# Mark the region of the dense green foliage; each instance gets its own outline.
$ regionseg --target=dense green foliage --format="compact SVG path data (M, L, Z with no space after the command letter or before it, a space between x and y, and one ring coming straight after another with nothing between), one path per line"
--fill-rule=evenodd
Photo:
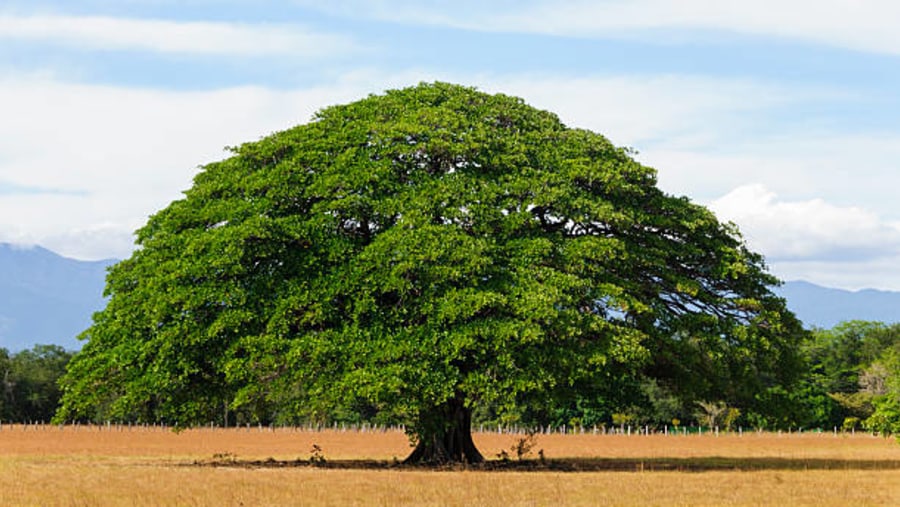
M5 349L0 348L0 422L49 422L55 413L61 395L58 385L58 380L64 373L72 354L57 346L47 345L37 345L31 349L11 354Z
M83 336L88 341L70 366L58 420L109 418L189 424L221 420L289 422L361 417L405 422L430 456L479 458L452 434L468 424L472 413L538 422L560 417L604 418L628 400L653 398L662 412L669 400L721 400L765 416L768 402L759 393L789 389L801 369L799 323L770 289L777 281L766 272L761 256L747 250L737 231L688 199L668 196L656 187L655 172L597 133L565 127L555 115L529 107L518 99L440 83L394 91L321 111L312 122L233 149L232 157L205 166L186 195L152 217L138 232L139 250L109 272L107 291L110 301Z
M803 383L806 387L801 400L809 410L807 414L807 426L848 428L863 427L884 433L896 433L900 425L900 324L888 325L876 322L851 321L842 323L830 330L816 330L805 349L810 369Z

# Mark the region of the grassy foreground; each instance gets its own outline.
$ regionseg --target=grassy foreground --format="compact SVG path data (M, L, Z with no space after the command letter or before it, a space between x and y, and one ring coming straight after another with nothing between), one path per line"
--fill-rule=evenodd
M40 428L3 425L0 431L0 505L82 506L105 505L467 505L705 505L728 506L759 505L808 505L825 506L900 505L900 447L892 440L862 435L802 434L764 434L684 436L539 435L527 470L515 463L500 470L451 470L433 471L392 466L394 458L402 459L410 450L406 437L401 432L307 432L291 430L199 429L176 433L169 430L84 427ZM476 433L476 444L489 458L511 447L520 436ZM326 467L308 466L314 444L320 448ZM541 448L547 460L541 465L536 455Z

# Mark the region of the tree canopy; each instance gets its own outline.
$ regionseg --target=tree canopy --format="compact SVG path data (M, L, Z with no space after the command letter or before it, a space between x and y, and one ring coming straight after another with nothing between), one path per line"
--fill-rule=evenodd
M770 288L779 282L767 272L761 256L748 250L735 227L718 221L712 212L684 198L669 196L656 187L656 173L596 132L566 127L554 114L527 106L522 99L436 82L394 91L322 110L310 122L231 149L231 157L204 166L185 196L154 215L137 233L138 250L109 271L106 292L110 301L83 336L87 342L68 368L58 420L103 417L166 421L185 425L230 417L327 420L343 410L364 410L404 420L417 446L411 461L481 460L468 430L473 407L486 404L501 412L529 400L555 401L614 387L627 378L648 377L672 392L695 399L725 400L747 408L759 403L762 392L794 381L800 325Z

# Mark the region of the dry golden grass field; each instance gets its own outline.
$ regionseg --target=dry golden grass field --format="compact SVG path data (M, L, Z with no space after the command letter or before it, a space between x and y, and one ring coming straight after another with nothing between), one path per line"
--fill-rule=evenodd
M71 506L145 506L372 505L531 506L572 505L715 506L798 505L833 506L900 505L900 446L893 440L864 435L804 434L763 434L684 436L644 435L539 435L527 463L492 464L484 469L423 470L396 466L394 458L401 459L411 450L402 432L302 431L287 429L196 429L177 433L164 429L89 427L28 427L3 425L0 429L0 505ZM492 458L513 445L520 436L479 432L474 439L486 457ZM318 446L325 461L320 467L309 465L313 444ZM543 450L546 459L542 464L536 451Z

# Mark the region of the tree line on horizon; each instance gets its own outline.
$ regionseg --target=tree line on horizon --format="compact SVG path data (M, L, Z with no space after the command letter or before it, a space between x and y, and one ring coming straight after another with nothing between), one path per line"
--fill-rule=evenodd
M61 394L59 380L64 373L66 366L74 354L57 345L35 345L33 348L13 353L4 348L0 348L0 423L49 422L57 411Z

